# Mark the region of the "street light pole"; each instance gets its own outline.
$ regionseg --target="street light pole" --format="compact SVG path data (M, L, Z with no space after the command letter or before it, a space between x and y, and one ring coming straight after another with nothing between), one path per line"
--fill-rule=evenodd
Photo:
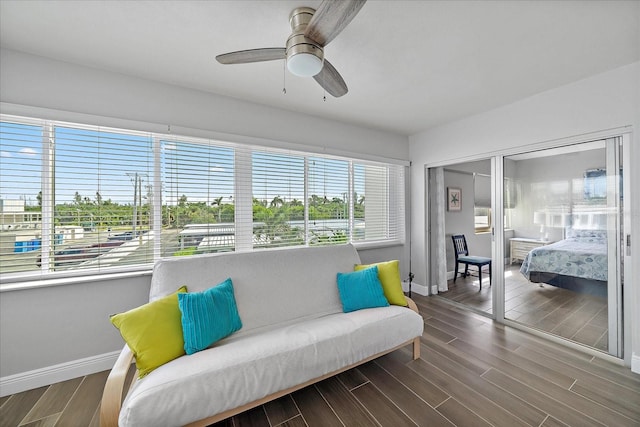
M135 236L136 232L137 215L138 195L138 173L126 173L132 179L134 187L133 208L132 229L133 233L132 236Z

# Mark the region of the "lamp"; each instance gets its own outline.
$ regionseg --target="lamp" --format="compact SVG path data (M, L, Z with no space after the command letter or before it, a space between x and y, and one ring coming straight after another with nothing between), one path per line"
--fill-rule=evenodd
M540 232L541 240L546 240L545 228L546 222L546 213L542 211L535 211L534 214L533 219L533 223L537 225L540 225Z

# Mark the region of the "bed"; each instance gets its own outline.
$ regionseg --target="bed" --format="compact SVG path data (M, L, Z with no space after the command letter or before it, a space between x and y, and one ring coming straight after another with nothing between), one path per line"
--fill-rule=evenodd
M607 297L608 264L606 230L587 230L569 229L566 239L544 246L536 248L529 252L523 261L520 271L530 282L542 283L583 293Z

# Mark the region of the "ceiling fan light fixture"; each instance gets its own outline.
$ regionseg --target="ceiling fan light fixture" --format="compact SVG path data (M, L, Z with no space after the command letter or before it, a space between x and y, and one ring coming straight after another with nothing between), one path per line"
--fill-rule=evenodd
M287 69L293 74L302 77L311 77L317 75L322 70L323 64L323 58L308 52L301 52L289 56L287 59Z
M299 7L292 11L289 18L290 25L292 29L292 33L287 40L286 49L287 68L293 74L302 77L311 77L316 75L323 69L324 53L323 48L313 40L305 36L305 32L308 24L313 17L315 10L307 7Z

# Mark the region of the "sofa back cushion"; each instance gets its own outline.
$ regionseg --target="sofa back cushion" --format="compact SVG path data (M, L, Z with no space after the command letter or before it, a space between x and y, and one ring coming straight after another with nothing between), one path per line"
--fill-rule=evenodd
M150 292L150 302L168 294L185 284L190 292L203 291L227 279L232 278L238 310L243 326L238 334L246 334L254 330L314 317L343 312L336 281L337 272L350 272L360 261L357 251L351 244L321 247L307 247L214 254L188 257L176 257L159 260L154 267Z

